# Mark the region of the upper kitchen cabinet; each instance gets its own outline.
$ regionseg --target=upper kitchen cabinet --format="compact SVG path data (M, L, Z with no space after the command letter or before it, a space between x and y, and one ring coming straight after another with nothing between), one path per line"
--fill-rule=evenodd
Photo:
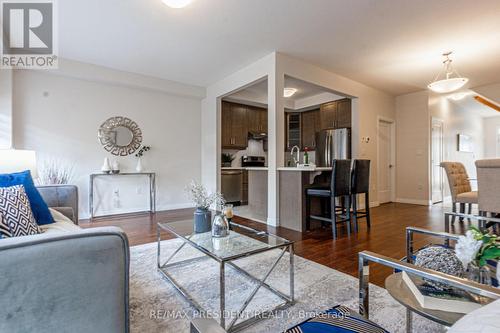
M352 124L352 122L351 99L346 99L348 98L337 101L336 125L337 128L351 128Z
M321 105L320 109L321 129L334 128L345 128L343 127L351 128L351 99L344 99L326 103Z
M248 140L247 111L247 107L243 105L225 102L223 100L222 105L221 123L222 139L222 148L229 149L246 149Z
M267 124L267 109L252 106L248 106L247 109L248 131L250 132L263 133L268 133Z
M301 125L302 149L306 148L306 147L310 150L316 150L316 133L321 130L320 110L314 110L312 111L306 111L301 114Z

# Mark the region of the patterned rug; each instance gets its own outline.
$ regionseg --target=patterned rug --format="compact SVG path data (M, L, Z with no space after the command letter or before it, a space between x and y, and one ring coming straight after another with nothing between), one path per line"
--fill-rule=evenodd
M189 321L195 312L184 299L162 276L156 269L157 243L131 247L130 288L131 332L170 332L174 333L189 332ZM250 333L281 332L304 320L314 312L328 309L340 303L354 309L358 308L358 279L343 273L297 256L295 256L295 290L296 304L289 308L242 331ZM218 291L218 264L209 258L195 264L176 267L172 272L174 276L209 313L217 313L219 304ZM383 288L370 285L370 318L391 332L405 332L405 309L391 298ZM226 306L228 310L237 311L245 299L252 291L255 284L230 267L226 266ZM239 260L234 263L257 276L263 276L279 254L279 249ZM289 280L287 253L266 282L284 293L288 293ZM265 289L261 289L247 308L248 313L268 308L280 303L280 299ZM414 314L413 332L445 332L444 328ZM177 240L162 241L162 257L166 257L176 249L181 243ZM187 258L199 256L197 252L186 247L179 254L179 258Z

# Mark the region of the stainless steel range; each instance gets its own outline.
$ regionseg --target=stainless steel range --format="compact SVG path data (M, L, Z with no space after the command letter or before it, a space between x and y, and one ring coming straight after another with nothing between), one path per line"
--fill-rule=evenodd
M241 165L242 163L242 167L264 167L265 165L265 157L263 156L246 156L246 155L241 157L242 160Z

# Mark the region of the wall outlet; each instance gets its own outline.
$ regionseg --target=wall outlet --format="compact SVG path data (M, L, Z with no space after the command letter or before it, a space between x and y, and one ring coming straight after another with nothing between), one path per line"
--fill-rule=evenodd
M117 188L116 187L113 191L113 193L115 197L119 197L120 193L119 189Z
M141 187L137 187L136 190L136 194L141 195L143 192Z

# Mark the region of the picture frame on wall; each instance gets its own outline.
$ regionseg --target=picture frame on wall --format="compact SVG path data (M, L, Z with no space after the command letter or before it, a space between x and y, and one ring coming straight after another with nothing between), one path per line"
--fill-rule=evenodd
M457 134L457 149L459 152L463 152L472 153L473 151L473 144L471 136L464 134Z

